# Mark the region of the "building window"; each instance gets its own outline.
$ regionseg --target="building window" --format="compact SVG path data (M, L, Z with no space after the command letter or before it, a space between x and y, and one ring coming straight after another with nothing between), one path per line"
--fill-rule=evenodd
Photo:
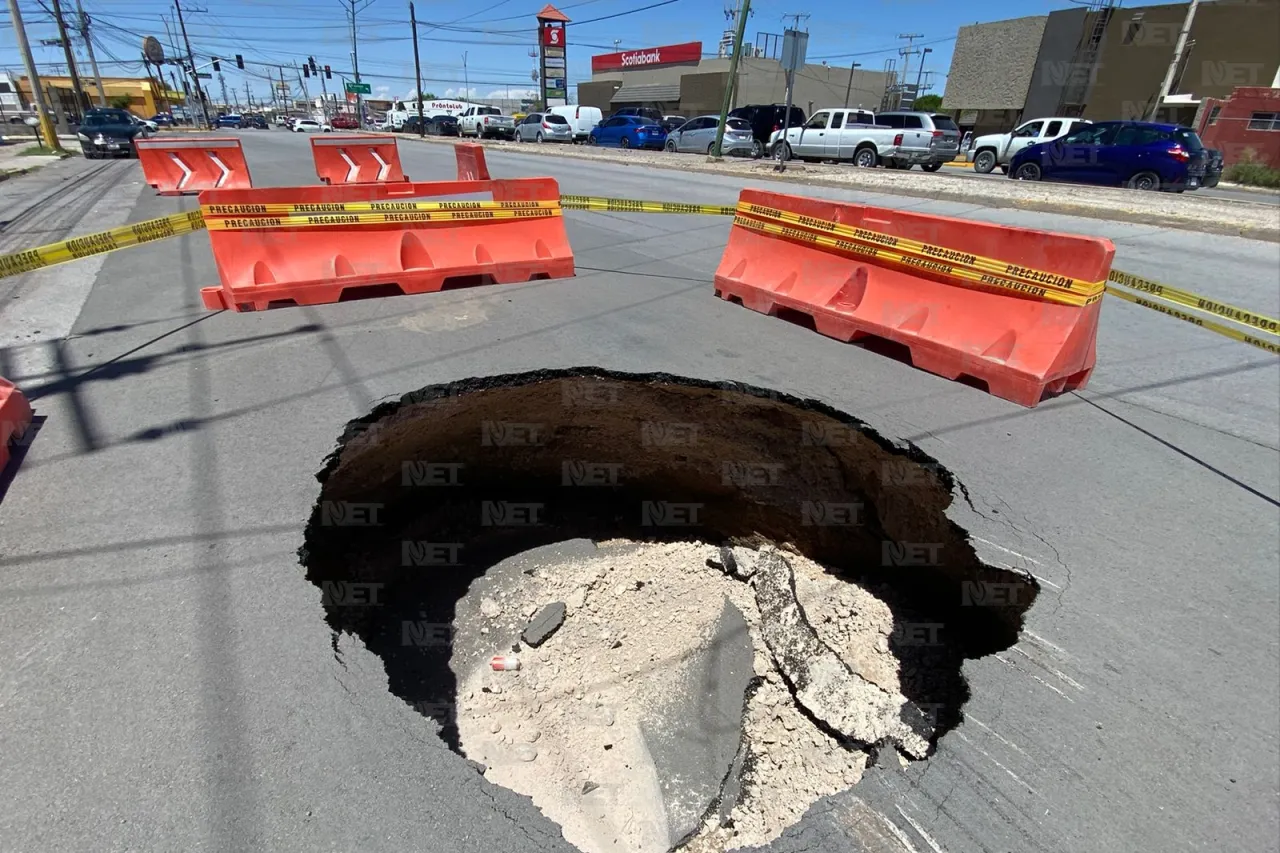
M13 90L10 83L6 82L0 82L0 93L12 93Z
M1208 120L1208 125L1212 125L1216 124L1221 110L1221 105L1216 105L1211 108L1211 111Z
M1247 129L1252 130L1275 130L1280 131L1280 113L1254 112L1251 117Z

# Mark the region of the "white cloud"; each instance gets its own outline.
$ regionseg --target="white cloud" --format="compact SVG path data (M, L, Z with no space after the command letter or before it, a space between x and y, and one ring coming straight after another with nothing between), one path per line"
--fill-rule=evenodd
M474 98L479 97L478 91L475 87L465 88L460 87L446 89L443 94L443 98Z
M374 87L374 94L380 97L384 97L390 94L390 87L385 85Z
M489 99L506 99L539 98L541 94L540 90L532 88L513 88L496 89L488 93L485 97Z

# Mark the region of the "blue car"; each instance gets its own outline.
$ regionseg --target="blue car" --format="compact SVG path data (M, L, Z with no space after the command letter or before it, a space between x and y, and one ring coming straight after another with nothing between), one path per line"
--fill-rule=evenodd
M647 118L636 116L616 115L599 123L588 135L588 145L617 146L624 148L644 148L663 149L667 135L660 125Z
M217 128L234 128L239 129L244 126L244 122L241 116L237 114L219 116L215 123Z
M1027 147L1013 157L1008 174L1010 178L1021 180L1048 180L1125 187L1136 190L1181 192L1201 188L1209 155L1195 131L1179 125L1128 121L1110 121L1083 126L1056 140Z

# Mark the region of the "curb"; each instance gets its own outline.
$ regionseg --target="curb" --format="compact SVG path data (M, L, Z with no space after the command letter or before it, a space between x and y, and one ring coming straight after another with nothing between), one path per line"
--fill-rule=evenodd
M578 159L624 166L643 166L671 171L695 171L700 173L732 176L755 180L829 187L857 192L866 192L934 200L961 201L997 209L1017 209L1038 212L1056 213L1100 220L1149 225L1199 233L1233 236L1265 242L1280 243L1280 228L1193 220L1145 211L1090 206L1071 203L1012 198L975 197L973 193L964 189L925 190L912 187L869 187L812 176L767 175L707 167L690 170L655 163L630 163L620 159L562 157L552 146L497 146L489 144L483 147L510 153L557 157L566 160ZM453 137L423 137L402 135L397 138L420 143L454 145L462 139Z

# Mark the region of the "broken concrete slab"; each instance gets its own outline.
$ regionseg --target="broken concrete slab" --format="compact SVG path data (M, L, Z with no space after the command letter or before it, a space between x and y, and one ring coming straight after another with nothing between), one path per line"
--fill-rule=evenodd
M641 729L661 785L671 847L678 846L699 830L707 813L715 806L741 743L746 691L754 677L752 639L743 614L727 598L708 642L686 661L685 683L672 692L673 701L660 714L642 722Z
M539 647L556 632L563 623L566 615L566 606L564 602L553 602L542 607L533 617L522 633L521 637L526 644L535 648Z
M925 714L904 696L891 694L857 674L817 636L796 597L794 574L790 563L777 550L767 549L759 555L754 583L756 599L761 615L761 634L799 704L818 720L840 735L868 745L889 740L915 759L927 757L933 729Z

